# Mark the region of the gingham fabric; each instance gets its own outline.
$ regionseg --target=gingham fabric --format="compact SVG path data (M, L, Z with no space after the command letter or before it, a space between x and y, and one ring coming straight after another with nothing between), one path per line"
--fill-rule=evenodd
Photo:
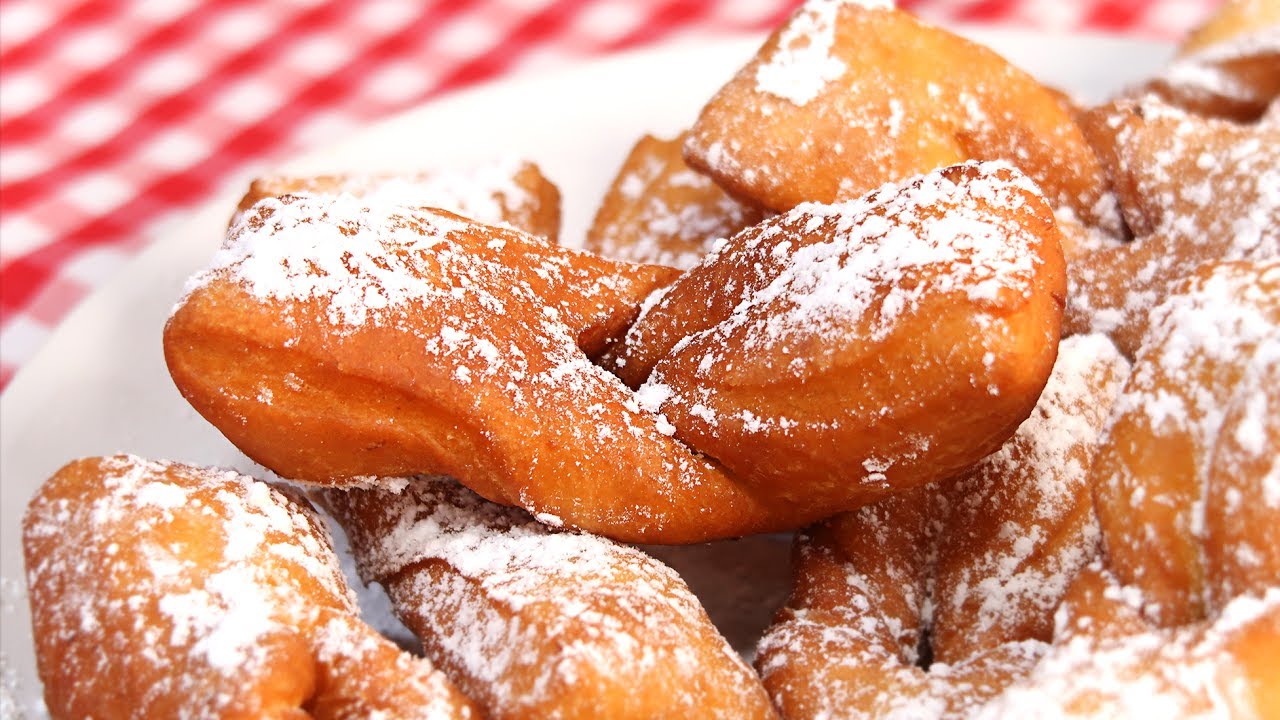
M779 23L799 2L792 0L454 0L443 1L183 0L0 0L0 386L4 386L73 306L117 270L154 236L157 224L188 211L230 178L447 91L534 66L543 69L679 36L765 30ZM900 5L938 23L977 22L1050 30L1100 30L1173 40L1211 12L1216 0L1099 1L1023 0L903 0Z

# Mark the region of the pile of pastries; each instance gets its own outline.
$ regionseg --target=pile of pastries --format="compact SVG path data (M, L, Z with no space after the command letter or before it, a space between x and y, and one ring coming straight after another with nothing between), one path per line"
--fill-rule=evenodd
M877 0L811 0L794 13L676 139L641 138L606 194L581 251L559 245L559 190L530 162L406 176L266 177L252 184L209 268L191 278L163 333L171 379L191 405L250 458L289 483L129 456L75 460L47 481L26 511L24 541L40 676L53 717L492 718L779 718L1106 716L1280 717L1280 101L1280 2L1235 0L1188 39L1167 72L1099 107L1081 107L986 49ZM793 590L748 665L727 643L678 574L630 543L681 544L795 530ZM346 530L362 580L380 584L423 652L408 653L362 622L321 514Z

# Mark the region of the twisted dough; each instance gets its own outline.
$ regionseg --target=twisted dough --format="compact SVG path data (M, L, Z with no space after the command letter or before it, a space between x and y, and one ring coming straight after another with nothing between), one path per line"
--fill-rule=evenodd
M1238 262L1204 266L1153 313L1152 324L1090 474L1110 567L1123 584L1137 586L1148 599L1150 616L1161 625L1172 626L1203 620L1241 592L1257 592L1280 584L1280 406L1276 393L1280 372L1280 260L1260 263Z
M1031 411L1051 371L1056 349L1063 284L1059 235L1047 206L1026 178L1005 164L985 163L951 167L839 206L803 205L737 235L655 297L611 357L617 373L637 391L643 405L662 412L683 442L717 459L739 482L800 518L814 520L870 502L890 490L915 486L959 472L1001 445Z
M668 718L687 717L737 719L777 717L757 677L714 628L701 605L674 571L635 548L578 532L550 529L521 511L489 503L449 479L422 477L409 480L400 492L374 489L326 490L322 499L348 532L363 578L385 586L399 616L420 638L426 653L492 718Z
M621 356L624 374L636 373L641 352L657 371L637 394L588 360L633 320L645 295L670 280L675 270L615 263L439 212L364 202L347 196L285 198L258 203L171 318L165 330L166 359L176 384L192 404L249 456L286 477L331 485L350 484L365 476L450 475L485 497L625 541L683 543L800 526L869 501L891 487L919 484L970 464L1003 442L1030 411L1052 368L1065 283L1058 235L1050 211L1032 184L1007 165L963 165L839 206L804 206L734 238L688 276L699 282L759 264L764 274L673 304L689 287L663 297ZM686 330L690 314L715 325L699 335L662 331L669 358L645 337L667 317ZM771 380L784 365L796 369L789 379ZM745 298L744 314L729 312Z
M345 193L361 197L374 196L374 202L392 202L406 206L439 208L486 224L512 227L557 243L561 219L560 194L558 188L542 174L537 165L529 162L495 162L462 171L423 172L406 175L382 174L366 175L350 174L301 177L274 175L255 179L240 202L232 219L232 226L254 205L265 198L302 194L335 195Z
M1128 224L1137 238L1132 242L1081 252L1070 258L1070 294L1063 332L1107 332L1130 358L1135 353L1148 326L1151 310L1166 298L1177 283L1200 264L1225 260L1261 260L1280 257L1280 124L1241 125L1227 120L1197 117L1150 96L1137 101L1122 101L1090 111L1084 122L1106 165Z
M767 688L787 719L879 717L907 711L918 717L965 717L1030 669L1045 650L1053 631L1052 615L1076 574L1095 557L1098 534L1086 479L1097 436L1128 370L1127 363L1104 336L1073 337L1063 342L1054 373L1032 416L1004 446L961 477L912 490L818 525L798 539L794 594L762 640L757 663Z
M260 482L231 473L118 456L77 461L63 468L40 489L25 515L23 537L38 667L50 713L55 718L125 718L148 717L239 718L463 718L475 716L471 703L427 662L402 652L358 619L354 598L342 578L325 533L309 509Z
M747 65L707 103L692 129L685 147L686 161L734 194L766 208L783 211L805 201L830 201L856 197L878 186L966 160L1009 160L1034 179L1055 208L1067 208L1090 225L1120 227L1098 161L1060 98L989 49L922 22L886 2L841 2L810 0L776 31Z

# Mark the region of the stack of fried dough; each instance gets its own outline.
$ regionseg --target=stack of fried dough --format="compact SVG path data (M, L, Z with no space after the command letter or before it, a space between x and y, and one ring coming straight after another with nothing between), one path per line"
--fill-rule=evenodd
M170 376L189 403L251 459L289 483L125 455L74 461L45 483L26 512L24 539L40 676L53 717L789 718L1079 716L1280 717L1280 12L1273 0L1234 1L1189 38L1167 72L1099 107L1081 107L986 49L877 0L810 0L783 24L677 139L641 138L606 194L581 251L559 245L559 192L533 163L500 163L465 172L260 178L244 198L211 265L191 279L163 333ZM683 544L794 530L793 590L746 665L680 577L631 543ZM322 517L345 530L362 580L382 587L422 652L404 651L362 621Z

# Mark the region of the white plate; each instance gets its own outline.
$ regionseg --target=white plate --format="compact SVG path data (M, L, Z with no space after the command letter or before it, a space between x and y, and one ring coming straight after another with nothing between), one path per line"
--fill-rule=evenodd
M41 482L68 461L81 456L121 452L252 470L254 466L193 411L177 393L166 372L161 353L161 329L186 277L208 261L245 182L238 182L185 223L171 229L66 319L40 352L19 373L0 400L0 675L4 676L0 717L42 715L22 573L20 526L24 506ZM583 235L601 195L631 144L644 132L674 134L692 121L703 102L756 50L759 37L685 42L613 57L550 75L523 75L444 98L372 126L350 138L290 162L285 169L300 172L350 169L385 170L463 166L498 157L523 157L536 161L564 193L564 239L571 244ZM1095 101L1129 82L1147 77L1169 57L1168 45L1100 36L1070 36L1011 31L972 30L965 33L991 46L1047 82ZM708 599L713 616L740 645L765 622L785 584L785 542L756 540L748 555L768 555L759 567L724 563L725 547L662 554L689 577L695 590L732 588ZM696 568L731 566L730 578L695 576Z

